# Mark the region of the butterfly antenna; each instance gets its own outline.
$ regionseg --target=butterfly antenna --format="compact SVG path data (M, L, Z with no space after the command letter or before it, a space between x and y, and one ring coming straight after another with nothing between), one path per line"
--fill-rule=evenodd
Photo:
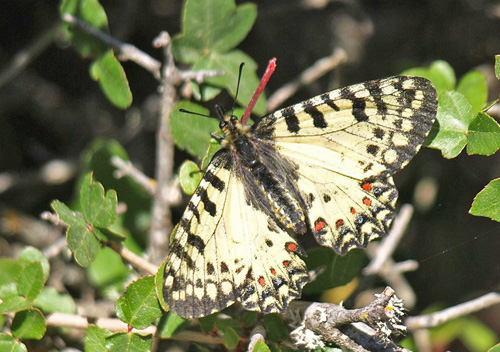
M187 110L182 108L178 110L180 111L178 112L186 113L194 115L206 117L213 118L212 116L196 112Z
M242 71L245 64L246 63L242 62L241 63L239 67L239 71L237 84L237 88L231 111L231 115L233 115L237 99L239 91L240 84L242 75Z
M241 119L241 124L245 124L250 116L257 101L268 82L276 67L276 58L274 58L269 61L268 65L259 85L245 111Z

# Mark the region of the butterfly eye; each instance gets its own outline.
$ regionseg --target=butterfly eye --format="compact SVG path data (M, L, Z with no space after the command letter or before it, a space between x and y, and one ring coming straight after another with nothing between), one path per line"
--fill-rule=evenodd
M238 122L238 118L234 115L231 115L230 119L231 123L236 124Z
M219 124L219 128L222 130L224 130L227 126L227 122L223 120L221 120Z

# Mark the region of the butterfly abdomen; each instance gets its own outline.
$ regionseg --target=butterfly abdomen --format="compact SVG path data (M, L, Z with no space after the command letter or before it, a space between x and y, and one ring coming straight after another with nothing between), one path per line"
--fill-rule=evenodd
M237 175L245 182L247 191L247 198L253 206L265 212L274 219L286 229L291 229L296 233L304 234L307 230L307 226L305 220L305 212L299 195L294 192L294 187L289 187L294 184L293 176L294 170L290 167L278 167L273 163L266 162L266 155L270 146L263 143L266 143L251 136L243 136L234 142L234 150L235 170Z

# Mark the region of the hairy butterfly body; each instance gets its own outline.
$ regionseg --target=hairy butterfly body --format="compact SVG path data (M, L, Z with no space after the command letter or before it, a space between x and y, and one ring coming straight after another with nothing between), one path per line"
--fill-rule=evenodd
M391 176L406 165L417 152L430 130L437 112L437 94L429 80L417 77L397 76L385 79L370 81L329 92L265 116L251 126L241 125L234 116L223 116L220 126L225 136L220 149L214 157L180 221L164 271L163 296L171 311L186 318L204 316L220 310L238 301L247 309L268 313L284 311L291 300L300 297L302 288L308 281L307 269L300 255L304 254L293 235L313 232L319 244L333 248L338 254L345 254L350 248L365 247L369 241L385 234L393 218L397 192Z

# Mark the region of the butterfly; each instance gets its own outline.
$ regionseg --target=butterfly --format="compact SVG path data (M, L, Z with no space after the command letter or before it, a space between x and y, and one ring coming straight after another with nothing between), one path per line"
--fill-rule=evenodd
M312 232L320 246L328 246L341 255L353 248L365 248L370 240L384 236L395 214L395 204L398 194L391 176L404 167L418 151L432 127L437 112L437 94L431 82L422 77L396 76L389 78L369 81L328 92L262 117L251 126L241 124L236 117L219 113L220 127L224 135L220 150L215 154L179 223L163 271L163 299L173 313L186 318L202 317L221 310L238 301L246 309L264 313L283 312L292 300L300 297L303 286L310 280L302 257L305 253L296 240L296 235Z

